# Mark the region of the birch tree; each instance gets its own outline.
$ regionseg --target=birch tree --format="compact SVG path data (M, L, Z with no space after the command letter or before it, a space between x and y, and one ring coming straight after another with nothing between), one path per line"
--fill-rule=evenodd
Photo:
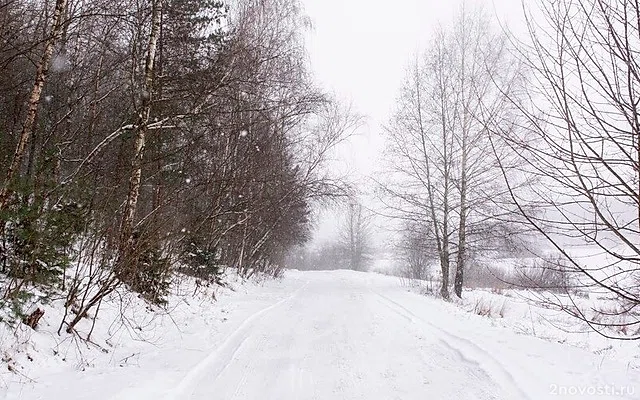
M401 200L391 207L400 218L417 222L428 221L430 240L434 240L442 279L441 296L448 299L451 268L455 267L453 275L453 288L456 295L462 297L465 266L470 256L494 250L499 241L494 233L496 225L507 225L511 211L506 204L507 189L499 183L499 167L490 147L488 126L502 123L509 110L504 92L510 91L512 69L506 49L506 39L492 28L489 19L481 9L471 9L463 5L452 29L438 29L428 50L414 62L403 85L396 112L387 128L391 147L389 157L394 169L392 177L398 184L385 186L384 190L392 199ZM505 75L500 88L493 78L497 70Z
M41 56L36 65L35 78L27 104L27 111L15 150L4 179L3 185L0 188L0 212L4 209L11 196L11 186L15 177L19 172L24 156L26 147L29 141L33 131L39 106L40 106L43 88L46 83L55 47L62 34L63 26L65 22L68 0L56 0L54 7L50 30L45 40Z
M367 264L371 251L371 226L372 222L371 218L359 203L352 201L348 205L345 217L341 231L341 243L349 260L347 264L350 269L357 271L362 271L366 270Z
M161 21L163 8L162 4L164 0L152 0L151 7L151 27L148 39L144 69L143 81L139 92L140 103L134 130L134 149L129 180L129 187L120 229L119 262L124 263L131 262L129 254L132 250L132 231L138 200L142 175L142 164L145 151L145 145L152 108L154 95L154 83L156 60L156 56L160 34ZM126 269L132 266L120 266Z

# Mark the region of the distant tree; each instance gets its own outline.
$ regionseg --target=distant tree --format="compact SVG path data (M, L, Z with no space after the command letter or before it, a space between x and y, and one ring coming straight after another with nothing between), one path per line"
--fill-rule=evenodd
M362 205L356 202L350 202L348 205L345 218L341 227L340 236L340 242L343 247L348 258L348 267L353 270L360 271L365 271L371 259L372 246L371 242L372 226L372 216L363 209Z
M401 231L401 236L398 242L397 246L402 258L402 262L405 267L402 272L404 277L411 279L423 280L428 278L431 274L430 270L432 266L437 264L437 251L431 238L430 227L425 224L421 224L417 221L407 221Z
M287 268L291 269L310 270L326 270L349 269L349 257L346 249L340 242L327 242L319 245L315 247L309 248L302 246L295 249L289 253L285 264Z

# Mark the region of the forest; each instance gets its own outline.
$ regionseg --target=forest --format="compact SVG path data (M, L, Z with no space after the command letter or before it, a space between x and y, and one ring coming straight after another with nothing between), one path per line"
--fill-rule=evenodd
M162 305L175 273L190 275L204 282L218 283L221 272L229 267L245 278L257 273L279 276L287 249L309 237L310 204L319 199L342 195L346 188L321 169L330 150L347 136L358 122L346 109L312 81L305 58L302 33L306 22L297 2L285 0L242 1L232 7L219 0L86 1L66 0L47 1L13 0L0 2L0 166L2 178L0 190L0 295L3 307L11 310L8 320L30 318L24 306L35 299L65 298L66 314L59 327L71 333L82 318L99 308L102 300L121 286L138 293L151 303Z

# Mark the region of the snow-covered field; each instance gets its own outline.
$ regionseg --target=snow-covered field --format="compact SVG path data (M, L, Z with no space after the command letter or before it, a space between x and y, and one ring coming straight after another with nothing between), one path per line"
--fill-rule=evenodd
M534 293L523 290L508 289L504 290L473 289L465 292L462 308L472 313L484 316L492 320L492 324L509 328L515 332L538 337L550 341L567 344L587 350L606 358L614 358L632 368L640 370L640 345L639 341L611 340L591 329L588 324L569 315L555 306L547 303L548 298L555 296L561 302L565 296L556 294ZM614 309L615 305L597 296L587 297L573 296L571 300L577 303L585 310L594 309ZM613 329L607 329L602 333L609 334L616 334L623 338L634 330L632 326ZM636 317L625 320L624 316L618 316L621 322L635 321Z
M40 328L27 340L25 327L17 345L13 332L4 331L0 345L18 373L4 372L1 379L7 399L296 399L357 399L376 400L399 399L588 399L640 399L640 371L637 367L638 344L610 342L587 333L567 334L570 339L562 340L563 330L536 320L536 312L516 297L481 291L470 291L464 304L447 303L418 294L402 286L399 278L347 271L313 272L288 271L283 280L236 285L236 291L218 290L216 304L203 292L195 298L176 295L171 298L172 314L152 317L139 299L132 299L125 310L130 321L124 325L116 319L121 301L110 301L101 312L90 345L57 335L55 309L48 309ZM503 316L483 317L472 311L479 299L507 303ZM146 341L134 340L138 334L147 335ZM194 288L185 283L183 295Z

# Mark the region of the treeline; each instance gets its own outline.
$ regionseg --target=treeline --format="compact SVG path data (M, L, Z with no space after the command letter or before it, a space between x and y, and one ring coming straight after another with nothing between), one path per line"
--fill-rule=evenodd
M335 217L340 221L337 237L333 240L318 244L314 247L300 246L291 249L285 260L285 266L292 269L309 270L326 270L349 269L357 271L368 271L376 254L372 241L373 228L373 214L364 208L351 192L347 204L342 207L344 212L341 218Z
M218 0L96 0L5 0L0 3L0 174L0 296L5 304L12 303L20 315L20 304L35 293L63 293L69 314L61 324L68 332L109 294L124 284L154 303L162 305L176 271L215 281L224 268L234 268L244 277L260 272L278 275L288 248L307 239L310 202L316 197L336 194L341 186L319 171L328 152L352 126L353 121L333 100L314 85L308 71L302 36L307 25L296 0L244 0L227 4Z

